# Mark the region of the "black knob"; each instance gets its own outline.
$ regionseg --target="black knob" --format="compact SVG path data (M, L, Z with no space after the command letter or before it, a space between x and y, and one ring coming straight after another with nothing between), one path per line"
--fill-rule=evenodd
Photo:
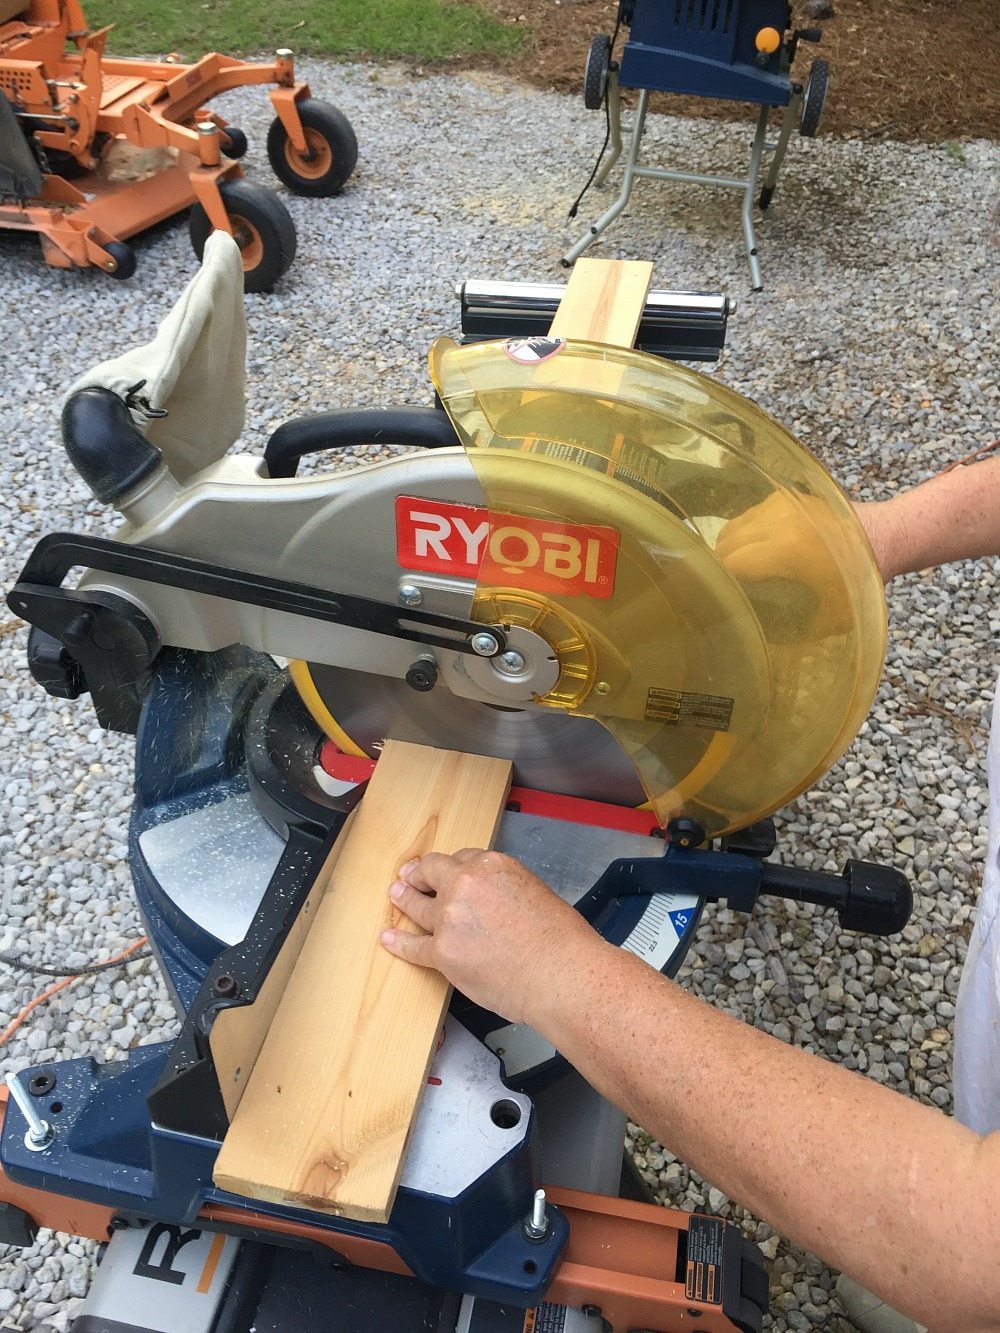
M437 681L438 673L436 663L430 658L421 658L414 662L407 671L405 678L406 682L412 689L423 692L433 689Z
M862 861L850 860L845 867L843 877L847 890L847 899L843 908L837 910L842 927L852 931L881 936L892 935L902 930L909 920L913 905L912 889L907 877L896 869Z
M762 859L771 855L775 850L777 839L776 831L773 819L765 818L726 836L723 840L723 846L726 851Z
M57 639L34 625L30 630L28 642L28 667L33 678L51 696L66 699L76 699L87 688L83 673L76 660Z
M682 847L696 847L705 841L705 832L701 825L691 818L685 817L678 817L669 822L666 829L667 839L671 844Z

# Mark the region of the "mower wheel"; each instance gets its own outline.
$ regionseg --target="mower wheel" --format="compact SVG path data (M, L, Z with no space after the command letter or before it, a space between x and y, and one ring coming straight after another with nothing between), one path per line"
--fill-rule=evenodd
M136 271L137 261L134 249L129 244L119 241L111 241L103 247L115 262L114 270L104 269L108 276L116 280L125 280L131 278Z
M817 59L812 64L804 92L800 116L799 132L802 137L813 137L816 133L826 100L829 80L829 65L825 59Z
M356 166L358 149L355 133L347 117L335 107L321 100L309 98L298 103L297 107L308 149L304 154L296 151L280 118L273 121L267 137L267 153L272 168L280 180L292 191L304 196L323 197L338 194Z
M244 290L248 292L269 291L288 269L295 256L297 238L293 221L281 200L269 188L242 178L223 181L219 188L235 237L242 253L244 272ZM200 261L208 237L213 229L208 216L200 204L194 204L189 217L189 232L192 246Z
M224 155L232 160L240 160L248 150L248 138L244 131L238 127L227 125L221 130L221 149Z
M611 38L605 34L598 34L593 38L585 64L584 79L584 102L587 109L596 110L602 107L606 93L611 53Z

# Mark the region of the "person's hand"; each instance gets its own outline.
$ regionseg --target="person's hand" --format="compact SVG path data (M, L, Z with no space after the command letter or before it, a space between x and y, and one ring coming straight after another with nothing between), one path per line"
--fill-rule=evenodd
M728 572L739 581L757 611L812 635L840 634L851 628L850 605L845 588L853 573L861 573L858 545L846 525L830 523L830 510L826 502L813 495L776 491L724 525L716 540L715 553ZM881 549L881 516L868 512L880 506L852 506L872 545L884 581L888 576Z
M403 865L388 891L392 901L424 934L402 928L383 931L379 940L391 954L422 966L435 968L472 1001L514 1022L536 1023L553 991L556 972L564 968L572 952L600 944L600 939L578 913L519 862L503 854L479 849L464 849L450 856L434 852Z

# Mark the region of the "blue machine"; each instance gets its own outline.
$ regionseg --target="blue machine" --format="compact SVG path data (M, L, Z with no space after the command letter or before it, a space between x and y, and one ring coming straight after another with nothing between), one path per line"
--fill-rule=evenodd
M58 532L41 539L8 597L12 611L30 623L29 666L37 682L59 699L89 693L102 726L135 735L136 767L128 858L146 930L182 1024L176 1040L132 1049L125 1060L103 1066L88 1058L51 1062L11 1076L11 1101L0 1105L0 1244L31 1245L39 1224L71 1229L74 1213L51 1213L51 1199L81 1201L107 1210L111 1257L75 1333L127 1327L139 1333L328 1333L333 1310L338 1332L520 1333L525 1326L599 1333L601 1300L615 1298L631 1258L592 1278L584 1302L527 1324L524 1309L542 1304L568 1258L570 1236L609 1217L608 1234L618 1234L619 1206L625 1121L540 1035L455 995L409 1142L399 1186L387 1223L362 1221L228 1193L213 1181L213 1165L230 1122L223 1090L234 1061L211 1037L257 999L349 812L364 793L361 781L324 766L325 733L267 647L230 630L225 617L245 607L253 623L267 606L325 628L363 628L385 654L402 641L460 643L483 625L422 609L412 597L389 603L179 551ZM671 977L683 961L706 901L749 912L762 892L833 907L845 928L887 935L903 928L913 903L908 882L896 872L852 860L840 877L773 863L774 825L764 820L705 847L705 831L690 818L672 818L664 830L612 794L560 793L560 807L530 808L542 784L523 782L501 821L497 846L535 870L608 940ZM759 1333L768 1301L761 1252L721 1218L693 1218L663 1250L664 1268L656 1315L617 1324L682 1333L712 1304L713 1328ZM285 424L272 438L262 463L270 512L302 455L376 439L427 446L391 466L446 468L455 428L438 408L329 412ZM174 495L163 458L136 428L126 398L90 385L71 395L63 421L68 454L95 493L111 504L148 486L150 459ZM674 354L705 357L724 337L726 302L652 294L639 334ZM505 317L527 332L548 327L557 299L550 290L501 285L463 288L463 332L474 338ZM213 1307L202 1323L175 1314L141 1282L194 1286L224 1233L242 1247L223 1301L241 1302L240 1313ZM374 674L357 670L332 677L344 706L352 686L367 705L377 688ZM139 585L159 604L163 634L123 590ZM331 475L301 490L327 501L338 481ZM79 567L97 576L95 585L64 586ZM700 1254L720 1282L702 1294ZM195 611L201 596L216 601L204 622ZM430 692L405 680L406 702ZM385 467L391 500L405 492ZM389 546L391 578L399 578L396 545ZM540 1181L564 1195L547 1202ZM303 1253L326 1264L302 1269ZM595 764L604 785L613 765Z
M770 204L791 131L797 122L803 137L815 135L826 97L829 70L825 60L814 61L806 85L791 81L790 69L799 40L818 41L821 34L815 29L790 31L791 9L786 0L620 0L615 35L598 34L592 42L584 74L584 101L589 110L606 104L612 152L593 179L603 184L622 151L620 88L639 90L623 182L618 198L565 255L563 264L569 266L626 207L637 177L735 188L743 192L742 221L754 291L762 286L751 212L765 158L770 160L758 202L763 210ZM747 175L741 178L638 165L650 91L752 103L760 107ZM785 108L777 139L771 143L766 136L770 109ZM613 59L617 34L623 26L630 30L619 61Z

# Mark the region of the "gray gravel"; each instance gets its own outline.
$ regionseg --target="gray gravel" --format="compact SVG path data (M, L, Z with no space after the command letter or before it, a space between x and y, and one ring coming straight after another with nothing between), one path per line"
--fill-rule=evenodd
M592 254L654 259L657 285L721 290L743 297L718 374L791 426L857 496L882 497L993 438L997 413L994 311L998 252L988 242L998 146L979 141L952 148L823 140L794 142L772 207L758 234L766 291L750 298L735 195L649 185ZM689 986L728 1011L948 1111L953 1006L984 855L986 714L996 677L997 562L977 562L898 582L891 592L892 639L884 684L863 733L828 778L779 816L783 854L813 868L838 869L851 854L884 860L912 873L918 890L914 922L893 942L851 937L813 909L767 905L749 922L726 911L709 911L684 976ZM552 280L575 229L606 206L608 191L593 191L574 225L565 210L589 169L602 126L579 102L479 75L421 79L401 69L312 65L304 71L315 89L351 116L362 148L359 169L342 198L316 202L285 196L299 228L299 259L274 295L249 298L251 397L245 447L257 450L278 421L327 406L430 401L424 354L434 334L458 331L453 282L467 276ZM132 742L100 731L88 704L53 701L32 684L24 667L25 631L0 610L0 660L5 688L0 713L0 946L75 965L112 954L140 930L124 861ZM150 336L195 265L184 225L176 222L138 240L138 276L118 285L94 271L64 273L42 265L34 239L2 234L7 379L1 409L2 583L9 586L35 539L56 527L109 532L113 519L90 500L57 445L59 394L84 367ZM0 1052L3 1069L86 1053L105 1059L174 1031L174 1013L147 962L76 983L34 1013ZM666 1203L705 1206L738 1219L774 1261L774 1329L845 1329L827 1269L728 1202L633 1126L636 1161ZM33 1251L0 1256L0 1314L9 1328L65 1330L88 1280L94 1246L45 1236ZM655 117L648 137L687 164L739 171L749 138L741 127ZM251 136L250 175L273 185L262 148L270 116L264 94L247 90L218 103ZM0 964L0 1026L45 984Z

